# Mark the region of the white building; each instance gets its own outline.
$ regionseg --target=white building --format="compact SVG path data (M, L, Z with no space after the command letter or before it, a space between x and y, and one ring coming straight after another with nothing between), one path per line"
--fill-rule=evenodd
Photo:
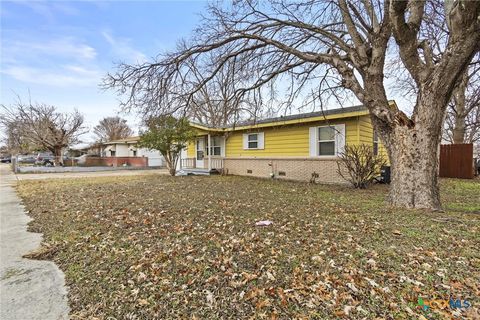
M137 144L139 137L137 136L121 139L107 142L103 143L102 156L107 157L148 157L148 162L149 166L164 166L165 164L163 157L158 150L151 150L144 148L138 148Z

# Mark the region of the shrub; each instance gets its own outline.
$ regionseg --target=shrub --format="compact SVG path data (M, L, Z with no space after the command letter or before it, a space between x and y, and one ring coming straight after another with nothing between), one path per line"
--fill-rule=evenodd
M337 171L340 176L351 184L356 188L365 189L373 181L375 177L379 175L381 167L385 165L386 161L383 156L374 154L373 146L361 144L359 145L346 145L343 152L339 154L340 159L337 163L338 167ZM342 170L344 168L347 170Z

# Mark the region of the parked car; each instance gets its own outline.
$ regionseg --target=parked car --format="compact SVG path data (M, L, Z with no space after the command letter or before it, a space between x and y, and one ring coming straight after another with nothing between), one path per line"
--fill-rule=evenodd
M11 156L9 155L4 155L6 156L2 156L0 159L0 162L3 163L11 163Z
M50 153L38 153L35 160L35 165L46 166L53 166L55 157Z
M21 163L34 164L36 160L36 156L31 154L26 154L28 155L18 155L18 163Z
M42 166L53 166L55 163L55 157L52 153L46 152L42 153L38 153L37 157L36 155L35 165ZM63 156L63 162L67 162L66 161L71 159L71 158L67 156Z

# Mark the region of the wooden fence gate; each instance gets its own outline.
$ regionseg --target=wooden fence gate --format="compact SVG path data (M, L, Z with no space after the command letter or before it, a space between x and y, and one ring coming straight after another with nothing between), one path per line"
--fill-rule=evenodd
M472 179L474 175L473 152L473 144L449 144L445 145L440 145L440 165L439 176L444 177L457 178Z

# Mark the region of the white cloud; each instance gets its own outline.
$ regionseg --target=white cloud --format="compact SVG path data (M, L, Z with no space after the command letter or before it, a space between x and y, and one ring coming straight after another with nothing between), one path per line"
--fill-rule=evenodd
M79 66L64 66L57 69L59 70L50 69L46 69L24 66L10 66L3 69L2 73L10 76L17 80L29 83L33 83L42 85L59 87L78 86L90 86L98 84L102 78L102 73L94 69L89 69Z
M3 41L2 52L2 68L1 73L23 82L34 84L49 85L57 87L64 87L69 85L82 86L97 86L103 75L96 61L97 53L96 49L85 43L81 40L71 36L46 39L42 41L19 35L13 34L7 39Z
M29 41L28 39L16 40L8 40L4 41L4 47L2 50L2 55L13 57L20 59L24 57L29 57L36 56L37 58L42 55L44 56L68 58L79 60L93 60L97 55L96 50L92 47L83 43L77 39L70 37L63 37L61 38L53 39L40 42L38 41Z
M112 35L110 31L103 31L102 35L105 39L110 45L114 56L118 58L127 62L139 62L137 63L146 62L147 58L141 51L134 49L131 45L131 40L127 38L117 38Z

